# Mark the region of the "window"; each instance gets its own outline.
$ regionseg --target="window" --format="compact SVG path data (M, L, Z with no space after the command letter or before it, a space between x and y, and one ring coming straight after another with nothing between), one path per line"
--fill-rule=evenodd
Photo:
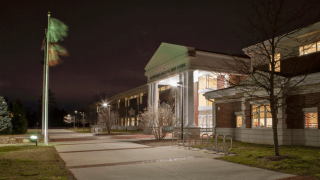
M308 54L313 53L319 51L320 51L320 41L306 45L302 46L299 47L299 55L301 55L299 56Z
M304 115L305 125L304 125L307 130L307 128L314 129L318 129L318 108L316 107L312 107L310 108L304 108L302 109L304 113Z
M124 124L123 120L125 119L121 118L121 124L119 125L124 125Z
M237 127L242 127L242 115L238 115L237 117L236 115L236 121Z
M131 126L135 126L135 118L133 116L131 119Z
M197 106L206 106L206 100L204 96L202 95L205 93L199 93L199 98L198 96L199 101L199 105Z
M199 90L204 89L217 87L217 78L214 77L212 73L211 75L207 75L199 77Z
M281 56L280 58L280 53L276 53L274 56L274 60L276 61L275 66L275 72L280 72L280 60ZM269 69L271 72L271 62L269 65ZM272 57L271 60L272 62Z
M120 108L120 100L118 100L118 108Z
M263 128L266 127L271 128L272 126L272 117L271 113L270 104L265 104L267 105L252 105L252 127L259 127Z
M312 112L314 113L305 113L305 128L313 128L318 129L318 113L316 112Z

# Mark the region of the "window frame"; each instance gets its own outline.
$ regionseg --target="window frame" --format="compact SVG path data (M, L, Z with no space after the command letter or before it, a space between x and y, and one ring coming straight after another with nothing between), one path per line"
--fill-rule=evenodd
M236 128L241 128L243 125L243 113L241 112L235 112L236 120ZM238 122L238 117L241 117L241 126L237 126Z
M265 108L269 105L270 108L270 104L264 103L262 104L251 104L251 128L264 129L264 128L271 129L272 129L273 122L271 120L271 127L267 127L267 116L268 112L271 114L271 108L270 111L267 111L267 108ZM260 113L261 115L260 107L263 106L264 108L264 127L261 127L260 118ZM257 127L253 127L253 115L257 113L258 125ZM253 106L254 106L257 105L258 107L256 112L253 111ZM272 120L272 117L271 118Z
M299 47L299 56L301 56L305 55L310 54L320 51L320 47L319 44L320 46L320 41L318 41L308 44L300 46ZM306 54L305 51L306 50L310 49L309 48L305 49L305 45L306 46L312 47L313 44L315 44L316 51L314 52L308 53Z
M303 119L304 125L304 129L316 130L319 129L319 120L318 108L316 107L312 107L310 108L304 108L302 109L304 117L304 121ZM316 113L317 117L317 125L318 127L314 128L310 127L310 128L306 126L306 114L308 113Z

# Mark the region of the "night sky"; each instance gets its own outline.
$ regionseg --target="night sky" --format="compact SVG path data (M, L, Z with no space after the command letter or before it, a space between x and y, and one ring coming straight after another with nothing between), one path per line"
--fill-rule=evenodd
M21 99L25 106L37 109L39 99L42 94L43 68L43 53L40 49L44 35L44 31L47 26L47 12L51 10L51 17L58 19L69 26L68 37L61 43L68 49L70 56L61 58L65 62L55 67L50 67L50 74L49 87L55 95L58 107L68 110L83 108L94 102L93 96L103 94L114 95L144 84L148 81L144 75L144 68L162 42L194 47L202 50L229 53L242 53L241 49L245 47L235 35L242 20L232 10L246 12L248 9L242 5L242 1L236 0L212 1L129 1L60 0L52 1L16 0L0 1L0 6L0 95L7 97L11 103L15 99ZM296 27L307 25L308 21L298 21ZM298 6L300 1L289 1L294 5Z

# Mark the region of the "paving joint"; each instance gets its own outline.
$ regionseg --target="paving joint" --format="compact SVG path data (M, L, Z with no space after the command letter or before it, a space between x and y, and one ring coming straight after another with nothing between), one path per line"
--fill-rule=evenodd
M62 151L57 153L74 153L83 152L87 152L102 151L108 151L121 150L125 150L138 149L153 148L155 147L139 147L135 148L125 148L111 149L106 149L92 150L75 151Z
M173 158L161 159L152 160L136 161L123 162L115 163L110 163L100 164L88 165L70 166L66 167L69 169L84 168L97 167L114 166L126 165L141 164L153 163L164 162L176 161L183 160L194 159L205 158L202 156L192 156L190 157Z

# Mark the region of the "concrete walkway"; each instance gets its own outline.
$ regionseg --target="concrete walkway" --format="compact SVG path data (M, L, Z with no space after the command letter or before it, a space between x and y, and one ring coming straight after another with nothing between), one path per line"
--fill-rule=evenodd
M112 139L107 137L103 139L95 139L92 134L77 133L66 130L49 130L49 137L56 139L60 137L64 139L68 139L74 138L75 141L57 142L56 148L62 159L66 162L68 167L78 180L93 179L128 179L132 180L153 179L209 179L219 180L234 179L240 180L245 179L260 180L267 180L280 179L294 176L295 175L286 174L227 162L215 159L220 156L210 151L194 149L188 150L181 147L161 146L163 147L152 147L134 143L134 139L130 141L121 139ZM89 137L94 138L91 140L76 141L76 138L84 139Z

